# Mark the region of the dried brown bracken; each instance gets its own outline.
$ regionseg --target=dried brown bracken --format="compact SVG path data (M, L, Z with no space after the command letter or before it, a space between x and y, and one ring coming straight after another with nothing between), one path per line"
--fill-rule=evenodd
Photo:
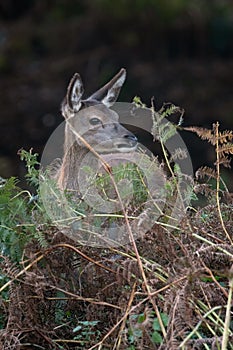
M8 279L8 286L8 299L1 298L0 309L5 316L5 327L0 332L0 345L2 350L47 349L100 349L104 350L149 349L167 350L184 349L219 349L223 341L223 330L225 326L226 307L229 294L229 281L232 277L230 273L233 260L233 223L232 196L225 187L220 189L220 165L230 166L226 155L232 154L233 146L229 143L233 137L233 131L219 132L216 123L211 130L194 127L186 128L214 145L216 153L215 170L205 166L198 170L194 191L207 197L207 204L189 208L182 220L170 229L168 224L169 210L172 205L172 196L163 214L146 233L135 242L136 248L130 244L123 247L102 249L78 245L51 225L40 225L39 230L43 232L48 245L43 248L35 238L25 245L23 260L17 265L5 257L0 260L0 268ZM228 349L233 349L233 337L232 330L228 329ZM215 188L208 182L210 178L218 182Z

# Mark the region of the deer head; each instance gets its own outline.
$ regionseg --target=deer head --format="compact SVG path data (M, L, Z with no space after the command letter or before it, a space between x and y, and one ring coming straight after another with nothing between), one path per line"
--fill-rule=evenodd
M120 124L118 114L109 108L114 104L118 97L121 88L125 80L126 74L125 69L121 69L108 83L98 90L87 99L82 99L84 91L83 84L80 76L77 72L72 78L68 87L66 96L62 104L62 113L66 121L65 142L66 151L75 141L81 147L85 147L82 141L76 137L72 131L72 129L82 136L89 145L94 148L96 152L101 153L124 152L129 152L135 150L137 146L137 138Z
M137 138L119 123L119 117L117 113L110 108L117 99L121 88L125 80L126 74L125 69L121 69L108 83L98 90L88 98L83 99L84 90L82 81L78 72L74 75L69 84L66 96L62 104L62 113L66 121L65 128L64 153L61 166L56 176L60 189L73 189L78 190L77 176L82 159L87 153L91 149L102 155L114 153L122 153L134 151L137 147Z

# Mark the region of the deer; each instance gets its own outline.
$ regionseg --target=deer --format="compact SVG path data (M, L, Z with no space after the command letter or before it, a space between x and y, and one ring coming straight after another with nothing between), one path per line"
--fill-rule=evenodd
M109 225L114 225L108 228L108 214L122 212L124 208L132 206L131 199L133 195L133 184L125 178L116 183L115 178L111 177L113 186L108 192L104 191L108 198L101 198L102 191L96 185L95 169L106 172L105 164L110 164L110 175L112 166L117 166L122 163L129 163L140 164L145 172L145 177L149 179L150 190L151 194L147 202L142 204L142 213L138 216L138 220L133 220L133 230L136 235L143 233L151 224L151 217L160 214L160 202L153 205L153 196L161 192L164 182L164 178L155 158L151 160L146 154L140 152L140 145L136 136L119 122L120 116L111 108L117 100L118 96L126 78L126 71L123 67L111 80L88 97L83 99L84 91L83 83L79 74L75 73L69 82L66 94L61 106L61 111L65 121L63 152L62 160L52 165L49 171L49 178L55 181L59 191L53 191L53 183L42 180L41 192L46 209L52 220L56 221L62 231L70 237L75 237L85 243L102 245L104 240L111 243L127 241L129 239L127 230L120 220L113 223L109 220ZM76 216L76 208L83 202L88 205L87 213L103 213L103 227L98 228L94 224L94 216L88 215L82 218L80 213ZM91 176L91 182L82 170L86 159L88 159L88 167L92 169ZM102 165L96 167L96 162ZM94 166L91 165L94 158ZM81 170L81 182L79 175ZM89 158L90 153L94 156Z
M62 190L69 190L78 191L78 184L77 175L82 160L88 152L92 151L100 156L109 155L113 153L128 153L136 150L138 143L137 137L123 126L119 122L119 116L115 111L109 108L117 101L121 88L125 81L126 77L126 71L123 67L110 81L87 98L83 99L84 89L80 75L75 73L68 86L66 95L62 103L61 111L65 121L64 149L61 164L55 176L58 186Z

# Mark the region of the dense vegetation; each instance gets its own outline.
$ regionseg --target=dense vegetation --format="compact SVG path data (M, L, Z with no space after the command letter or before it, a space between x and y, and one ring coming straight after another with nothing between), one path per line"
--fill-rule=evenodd
M0 242L1 246L0 275L0 349L120 349L124 350L147 349L233 349L232 313L231 309L233 288L233 194L228 192L227 185L221 180L221 166L230 167L229 155L233 153L233 132L228 130L221 132L218 123L214 123L212 129L193 127L182 128L194 133L214 147L216 158L213 168L203 167L197 171L193 185L189 191L192 201L181 221L170 217L171 211L178 188L179 179L184 175L174 163L174 154L168 154L164 145L165 139L171 137L172 131L154 124L152 134L160 142L164 155L164 162L167 169L166 189L170 192L164 210L147 232L129 245L116 247L97 248L79 244L60 232L54 222L48 217L39 193L39 174L37 156L31 152L20 151L21 158L27 162L27 179L35 189L35 193L20 189L15 178L1 179L0 188ZM132 234L129 222L131 216L136 212L131 204L130 212L123 210L121 218L128 228L128 235ZM180 110L174 107L162 108L157 115L159 121ZM136 192L141 190L137 182ZM182 129L181 121L176 128Z

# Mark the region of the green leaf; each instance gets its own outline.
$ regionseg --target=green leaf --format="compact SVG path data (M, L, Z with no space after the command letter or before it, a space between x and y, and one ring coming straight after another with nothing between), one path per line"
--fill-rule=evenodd
M165 313L161 313L160 315L162 320L165 327L167 327L169 320L169 318L167 314Z
M75 327L73 330L73 332L76 332L82 329L82 326L78 325L80 326Z
M143 323L144 322L146 317L145 314L140 314L138 317L137 323L138 322L139 323Z
M152 327L153 325L153 330L156 331L161 331L161 329L158 318L154 319L153 323Z
M161 313L160 316L164 326L166 327L168 324L169 319L167 314L163 313ZM153 330L157 331L161 331L160 323L159 322L158 318L155 318L153 324Z
M154 331L152 335L152 339L153 343L160 344L161 344L163 340L162 337L159 332L155 331Z

